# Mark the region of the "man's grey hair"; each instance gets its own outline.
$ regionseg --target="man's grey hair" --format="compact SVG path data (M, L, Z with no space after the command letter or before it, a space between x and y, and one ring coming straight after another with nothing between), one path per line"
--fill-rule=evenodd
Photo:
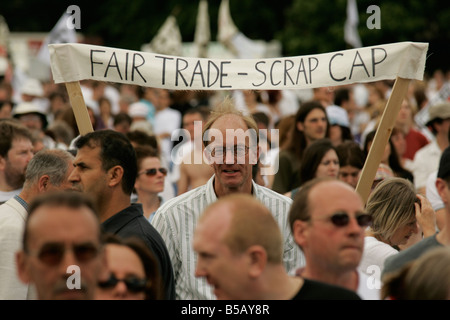
M35 154L28 164L26 170L24 188L37 182L41 176L48 175L51 184L58 186L62 184L66 178L68 170L72 165L72 161L74 160L74 156L67 151L60 149L43 149Z

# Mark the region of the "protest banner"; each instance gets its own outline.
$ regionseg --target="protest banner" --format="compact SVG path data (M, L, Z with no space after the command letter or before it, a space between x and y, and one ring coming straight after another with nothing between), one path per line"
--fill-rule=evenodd
M301 89L352 84L397 79L387 104L358 184L357 190L366 202L372 182L381 159L381 154L393 128L393 124L410 81L423 79L428 43L401 42L397 43L364 47L322 54L264 59L214 59L173 56L83 44L55 44L49 45L52 72L55 83L75 83L86 79L176 90L230 90L245 89L250 90ZM79 93L69 91L69 95L78 101L78 105L71 104L73 108L82 108ZM79 90L74 86L67 86L67 90ZM87 117L80 117L79 121L86 121Z

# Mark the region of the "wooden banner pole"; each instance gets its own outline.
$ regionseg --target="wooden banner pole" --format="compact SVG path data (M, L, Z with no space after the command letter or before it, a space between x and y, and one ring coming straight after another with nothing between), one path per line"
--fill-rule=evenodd
M374 179L387 143L388 142L403 100L405 97L411 80L397 77L386 106L383 113L373 141L360 176L356 189L362 198L363 202L366 203L369 196Z
M69 82L65 83L68 93L70 101L75 117L80 134L81 135L94 131L85 103L81 89L79 81Z

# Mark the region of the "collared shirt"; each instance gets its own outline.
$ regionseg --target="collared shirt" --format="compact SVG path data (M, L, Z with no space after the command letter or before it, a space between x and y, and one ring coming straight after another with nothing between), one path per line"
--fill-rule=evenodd
M23 206L26 211L28 211L28 203L24 200L18 195L15 195L14 198Z
M176 286L177 299L186 300L198 299L202 300L215 299L212 288L203 277L195 278L195 272L197 257L192 247L194 233L197 222L206 207L218 199L214 190L214 174L206 184L167 201L158 209L152 221L153 226L159 231L167 246L174 270ZM304 255L294 241L289 227L288 216L292 200L267 188L252 182L254 196L269 208L280 227L284 242L284 253L283 258L286 269L289 273L293 274L297 268L305 264Z

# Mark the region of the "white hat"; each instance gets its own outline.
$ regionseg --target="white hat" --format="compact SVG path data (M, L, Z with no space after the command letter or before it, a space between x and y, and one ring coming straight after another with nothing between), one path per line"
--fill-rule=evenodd
M34 103L30 102L22 102L13 108L12 113L14 118L19 118L21 114L22 115L32 113L38 114L41 118L42 119L43 127L44 129L48 125L48 121L45 112L39 106Z
M149 110L147 106L142 102L134 102L136 103L132 103L129 107L128 113L132 118L137 117L142 117L146 118L148 116Z
M28 78L24 83L20 90L21 94L26 94L31 96L42 97L44 94L43 88L41 83L38 79Z
M326 111L327 115L330 125L339 125L345 127L350 127L350 124L347 111L343 108L335 105L331 105L326 107Z

